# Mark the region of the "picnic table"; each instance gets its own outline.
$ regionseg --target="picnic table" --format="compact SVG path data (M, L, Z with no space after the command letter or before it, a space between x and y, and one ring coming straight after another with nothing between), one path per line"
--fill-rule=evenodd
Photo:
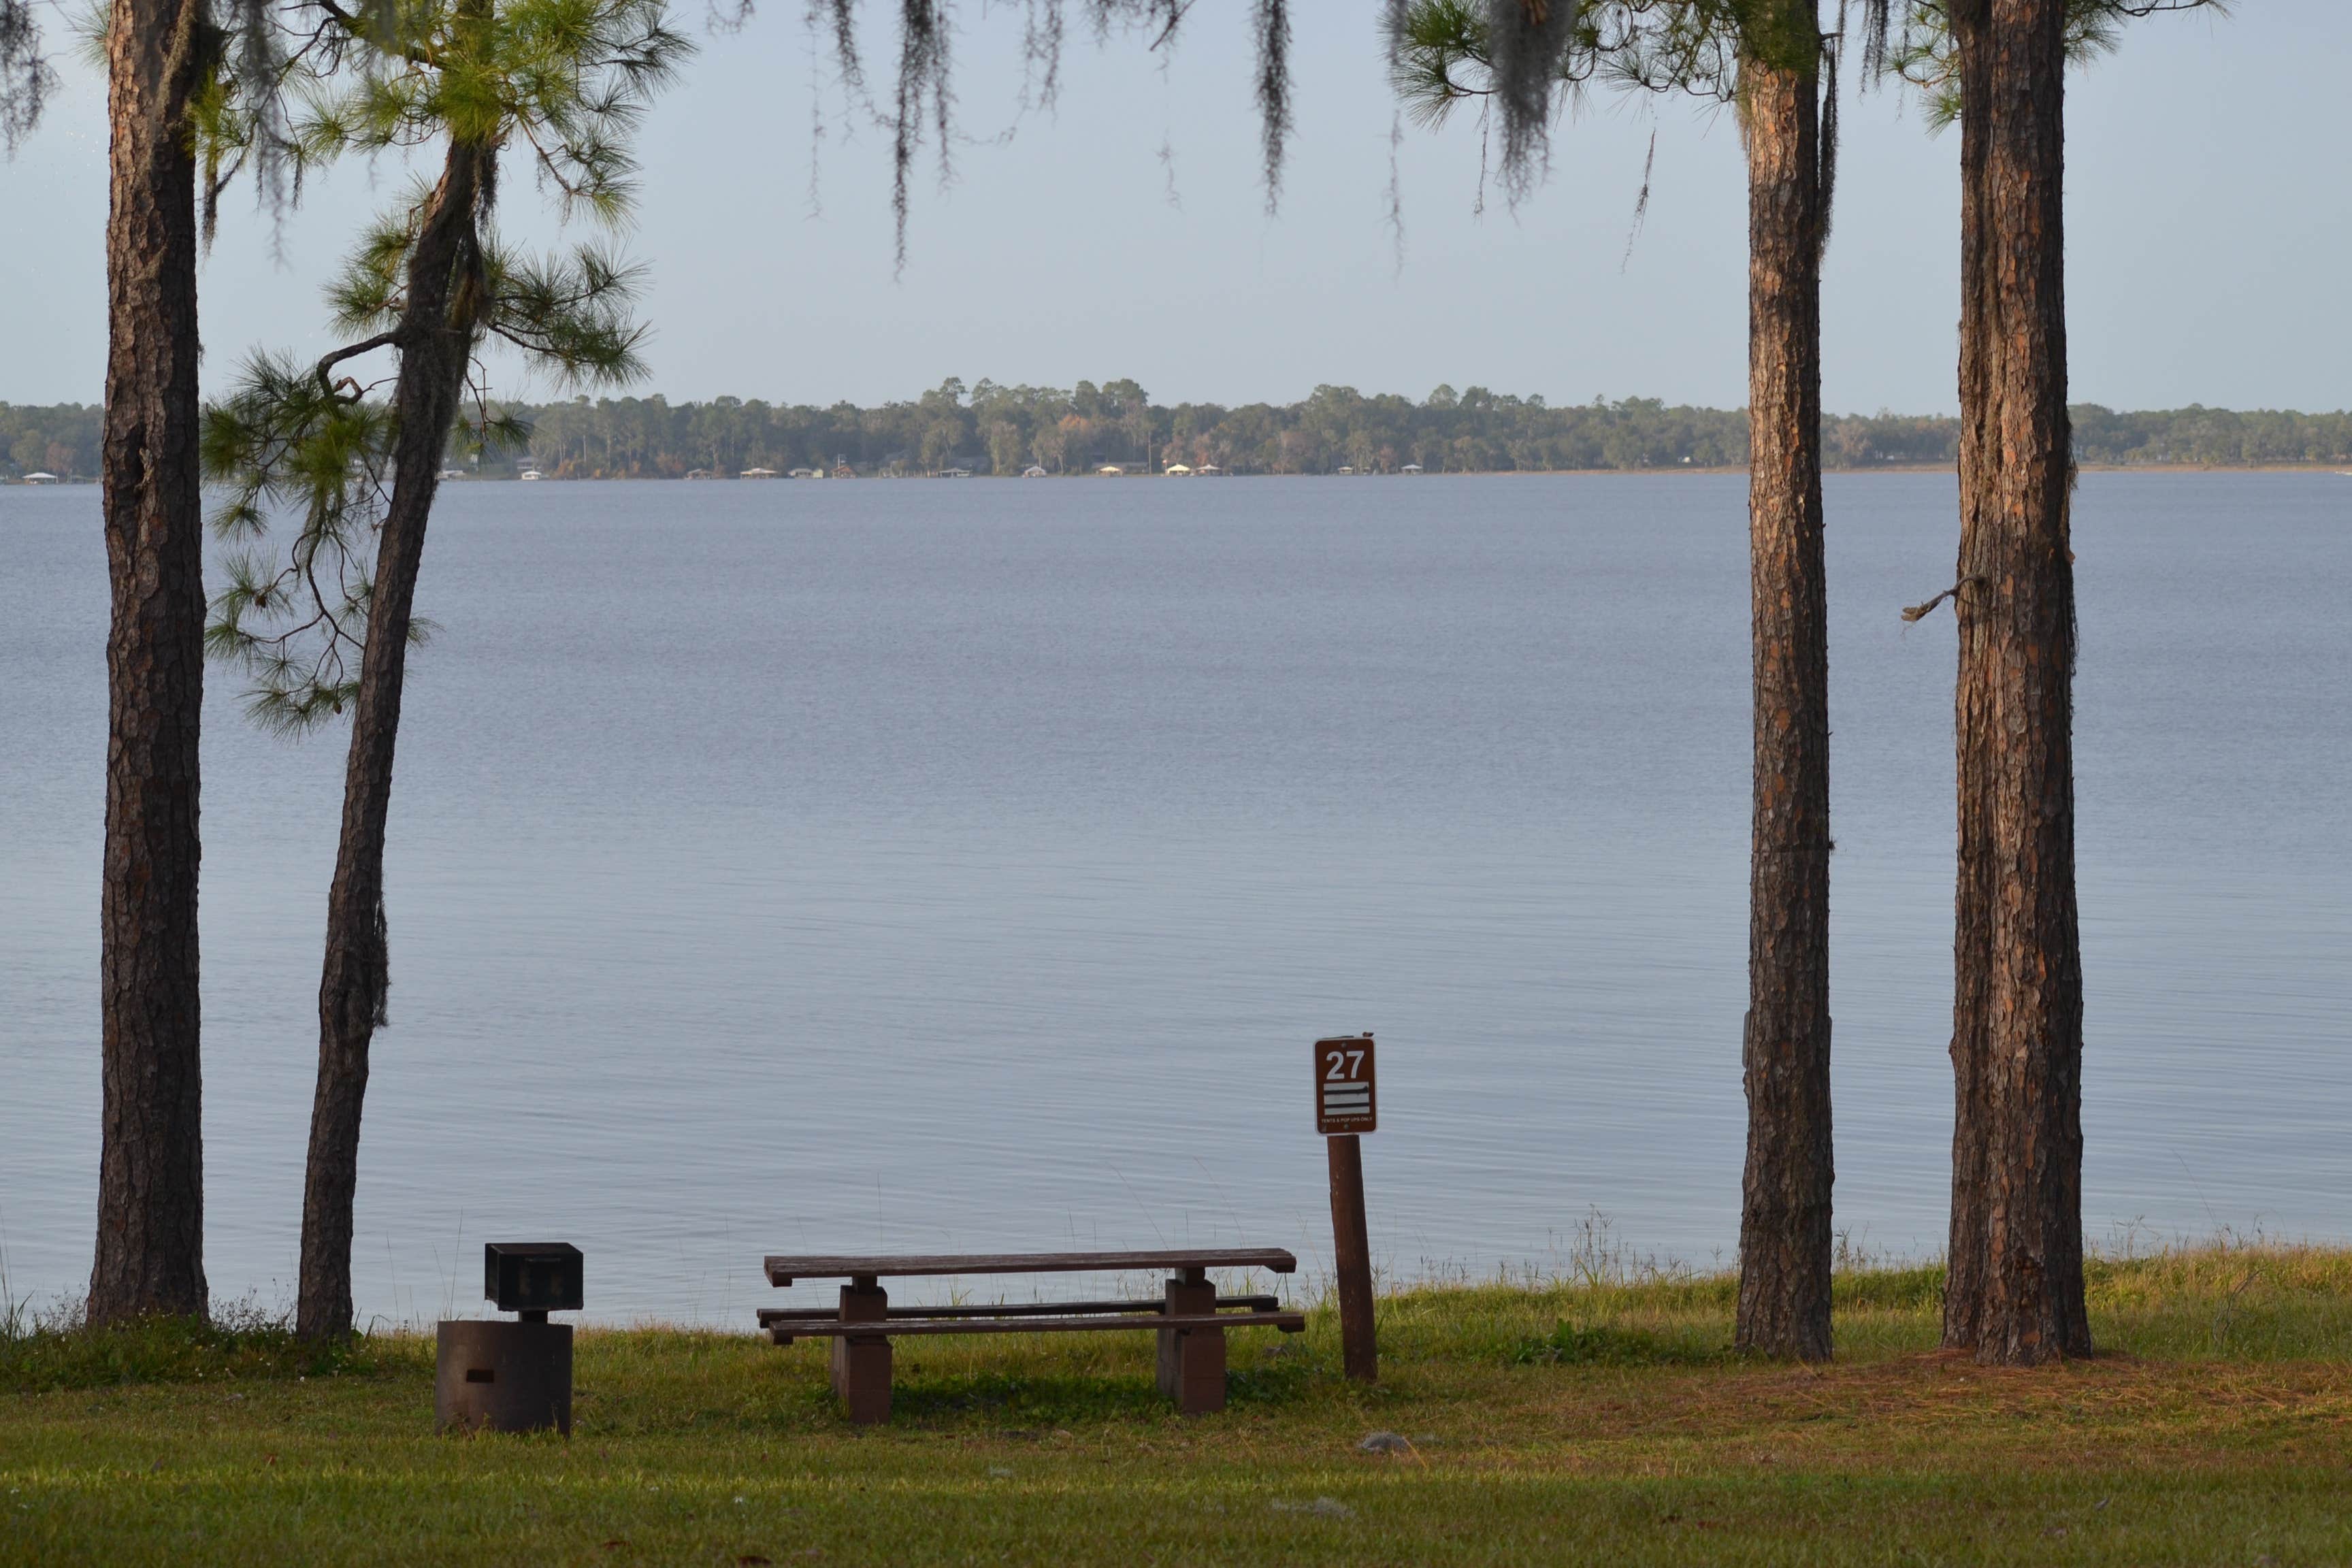
M805 1338L832 1341L832 1385L855 1424L881 1424L890 1415L891 1339L929 1335L1150 1331L1159 1334L1159 1386L1186 1415L1215 1412L1225 1405L1225 1331L1233 1328L1265 1327L1289 1333L1304 1331L1305 1317L1265 1295L1220 1297L1207 1277L1210 1269L1260 1269L1282 1275L1296 1272L1297 1259L1280 1248L1179 1248L1156 1250L961 1255L777 1255L765 1258L765 1272L773 1287L811 1279L844 1279L836 1309L761 1308L757 1320L780 1346ZM1160 1298L943 1308L891 1308L884 1279L1063 1273L1124 1273L1169 1270Z

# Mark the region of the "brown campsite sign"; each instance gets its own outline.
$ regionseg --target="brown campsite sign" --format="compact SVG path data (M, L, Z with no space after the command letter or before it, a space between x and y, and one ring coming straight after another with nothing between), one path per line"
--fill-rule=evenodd
M1369 1132L1377 1130L1374 1042L1371 1035L1319 1039L1314 1047L1318 1132L1329 1135Z

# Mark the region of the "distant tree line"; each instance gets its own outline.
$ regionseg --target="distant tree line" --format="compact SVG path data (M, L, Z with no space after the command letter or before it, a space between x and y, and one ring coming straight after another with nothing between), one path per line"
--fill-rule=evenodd
M1294 405L1151 404L1135 381L1080 382L1070 390L950 380L915 400L876 406L782 405L729 397L674 404L660 396L589 399L509 408L532 432L524 453L485 460L483 473L507 476L530 466L559 478L681 478L689 473L827 468L845 460L860 475L929 474L959 468L981 474L1089 472L1105 465L1157 469L1173 462L1247 474L1392 472L1415 464L1430 473L1743 467L1747 457L1747 414L1638 399L1566 405L1472 387L1440 386L1422 401L1325 385ZM2072 409L2077 460L2089 466L2352 464L2352 414L2205 408L2127 412L2079 404ZM96 405L0 405L0 476L90 477L98 466L100 411ZM1952 465L1958 457L1957 419L1883 413L1823 419L1824 462L1834 469Z
M17 405L0 404L0 473L13 479L33 472L49 472L62 479L95 477L100 459L102 409L99 405Z

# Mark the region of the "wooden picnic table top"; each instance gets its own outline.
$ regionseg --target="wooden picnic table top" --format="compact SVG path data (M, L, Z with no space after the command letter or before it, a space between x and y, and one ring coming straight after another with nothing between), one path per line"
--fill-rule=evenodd
M1284 1275L1297 1270L1297 1259L1289 1251L1278 1248L1195 1248L1013 1254L932 1255L770 1255L763 1261L771 1284L782 1288L800 1279L1063 1272L1112 1272L1169 1268L1261 1268Z

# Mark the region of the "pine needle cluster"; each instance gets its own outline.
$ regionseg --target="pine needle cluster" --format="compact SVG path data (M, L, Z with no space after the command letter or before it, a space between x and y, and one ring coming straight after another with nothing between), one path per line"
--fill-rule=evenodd
M311 0L334 45L299 54L281 79L288 153L297 174L352 155L372 159L445 143L487 149L493 174L500 151L523 152L561 217L602 232L565 251L541 256L503 243L494 228L497 181L487 177L476 200L478 292L457 324L409 321L410 273L436 191L416 181L362 234L325 293L332 324L352 340L310 364L264 351L249 358L231 393L206 410L202 452L207 475L227 489L213 525L232 545L206 630L209 652L247 671L248 715L268 729L297 733L342 713L352 699L366 640L375 535L391 503L399 422L388 394L398 367L362 380L360 368L404 353L418 330L463 331L474 400L456 431L462 450L519 449L529 430L491 405L482 351L501 346L564 388L619 385L642 376L644 326L634 315L643 274L610 244L630 217L635 195L633 135L647 103L689 47L657 0L379 0L361 11ZM223 90L203 129L215 161L234 167L259 121L236 91ZM271 536L278 521L293 524L282 542Z

